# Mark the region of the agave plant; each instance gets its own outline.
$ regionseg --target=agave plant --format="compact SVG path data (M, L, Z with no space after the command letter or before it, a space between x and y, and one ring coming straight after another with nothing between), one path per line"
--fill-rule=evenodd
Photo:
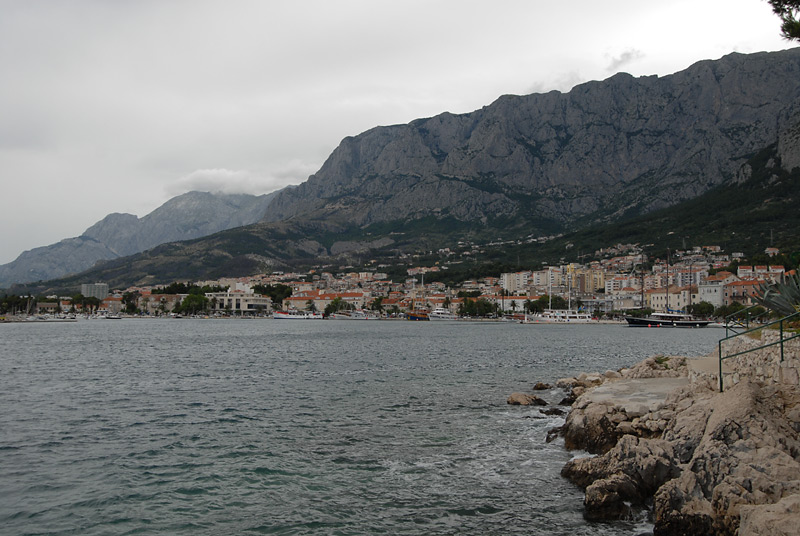
M761 284L756 292L754 299L760 304L785 316L793 314L800 311L800 275L796 274L786 276L783 283Z

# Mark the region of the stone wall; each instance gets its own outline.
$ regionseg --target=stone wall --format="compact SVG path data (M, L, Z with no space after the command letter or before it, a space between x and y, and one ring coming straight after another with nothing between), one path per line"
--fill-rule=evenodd
M781 348L778 344L724 360L724 379L725 387L731 386L744 379L768 383L788 384L796 386L800 385L800 376L798 372L800 365L800 337L783 343L783 361L781 361ZM758 338L752 338L748 336L742 336L722 342L722 348L723 355L729 355L779 341L781 333L776 329L763 329ZM790 332L784 332L784 340L794 334Z

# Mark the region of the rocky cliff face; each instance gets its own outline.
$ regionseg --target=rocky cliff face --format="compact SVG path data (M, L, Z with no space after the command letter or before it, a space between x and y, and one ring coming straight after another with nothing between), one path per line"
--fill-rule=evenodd
M105 243L119 255L124 256L146 250L166 242L188 240L209 235L219 231L250 224L263 218L274 194L258 196L244 195L215 194L204 192L190 192L171 199L157 209L140 219L129 214L111 214L85 231L84 235Z
M83 237L67 238L57 243L23 252L19 257L10 263L0 266L0 287L7 287L18 282L34 282L42 280L48 280L59 275L75 273L85 270L98 262L119 257L116 253L106 245L92 238Z
M800 48L782 52L747 55L733 54L716 61L704 61L672 76L635 78L621 73L605 81L583 84L564 94L557 92L519 96L505 96L481 110L462 115L444 114L398 126L379 127L343 140L319 171L300 187L278 194L267 217L270 222L298 216L359 225L429 216L452 217L462 221L484 221L501 216L534 222L549 221L565 226L581 218L592 220L613 219L625 213L645 212L690 199L733 177L748 155L778 140L778 133L800 109Z
M47 280L86 270L98 262L138 253L164 243L198 238L224 230L255 223L264 217L266 210L275 194L258 196L214 194L203 192L190 192L174 198L141 219L131 214L111 214L89 228L79 237L66 239L55 244L26 251L12 262L0 267L0 287L7 287L13 284Z

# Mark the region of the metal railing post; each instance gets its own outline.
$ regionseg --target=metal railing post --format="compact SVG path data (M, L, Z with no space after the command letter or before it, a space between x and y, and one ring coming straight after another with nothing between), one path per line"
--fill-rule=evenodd
M790 323L793 320L800 318L800 311L764 325L759 328L756 328L739 333L734 330L734 335L728 335L728 331L726 328L726 337L718 341L719 363L719 376L720 392L723 392L724 387L723 372L723 360L750 353L755 351L774 346L780 346L780 360L782 363L785 359L785 342L800 338L800 332L793 334L784 340L784 324ZM722 343L748 334L758 330L764 330L777 324L779 327L779 340L774 342L763 344L754 348L749 349L736 352L729 355L723 355L722 350ZM762 334L762 343L764 342Z

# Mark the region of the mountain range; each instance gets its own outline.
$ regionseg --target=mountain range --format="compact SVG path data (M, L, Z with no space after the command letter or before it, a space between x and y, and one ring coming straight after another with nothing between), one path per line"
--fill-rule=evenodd
M727 188L739 188L751 181L754 167L790 171L800 163L800 48L771 53L731 54L715 61L703 61L672 75L638 77L620 73L606 80L578 85L570 91L503 97L477 111L458 115L447 113L401 125L378 127L342 140L317 173L297 187L277 192L260 222L188 241L166 245L131 256L110 261L81 277L127 284L252 273L261 270L338 261L351 262L362 255L389 256L453 245L460 240L510 239L559 233L584 232L657 213ZM756 178L769 182L775 173L769 172ZM773 162L758 160L767 150ZM75 279L53 284L74 285Z
M90 227L80 236L62 240L57 243L23 252L19 257L10 263L0 266L0 287L7 287L16 283L25 283L53 279L88 269L97 263L142 252L161 244L206 236L223 230L255 223L262 219L275 193L258 196L242 194L224 194L201 192L190 192L173 198L142 218L130 214L116 213L110 214Z

